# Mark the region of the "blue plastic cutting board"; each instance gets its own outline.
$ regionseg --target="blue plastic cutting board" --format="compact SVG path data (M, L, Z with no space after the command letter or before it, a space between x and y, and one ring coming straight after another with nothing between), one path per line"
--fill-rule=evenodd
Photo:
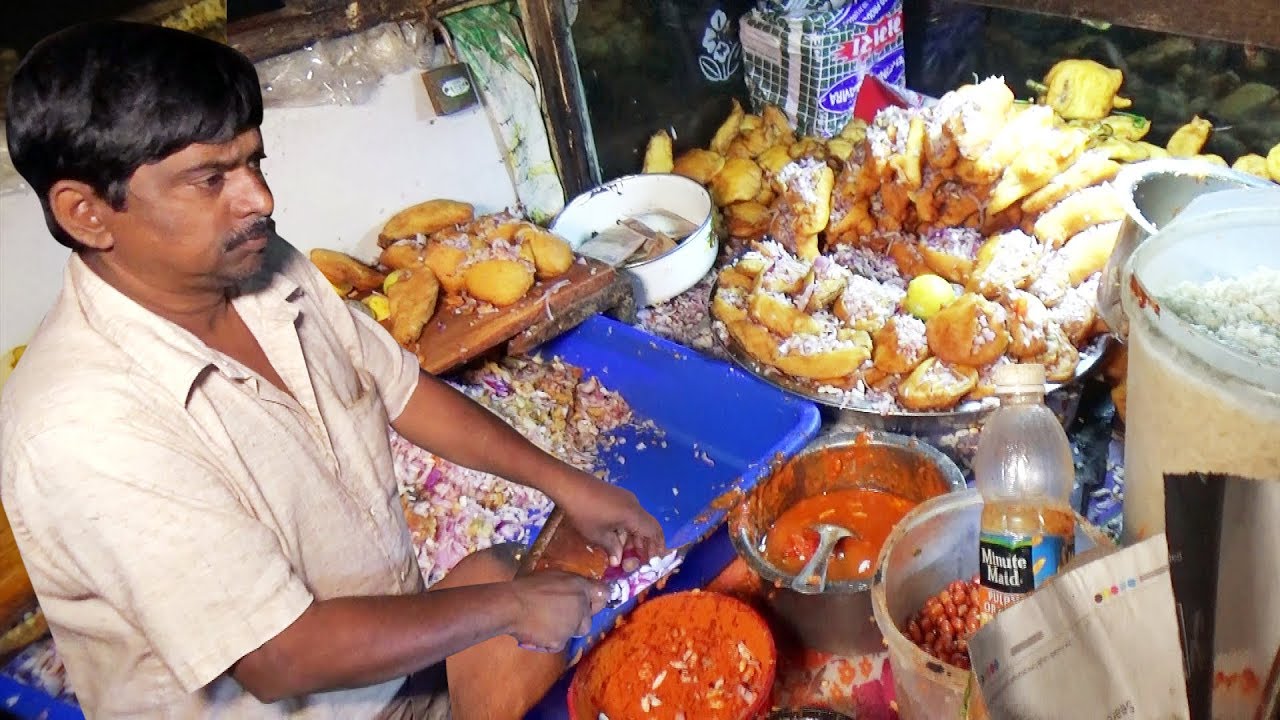
M679 547L708 536L725 518L726 509L712 509L713 502L736 486L746 490L755 486L768 471L776 456L789 457L800 451L819 432L820 416L815 404L777 390L728 363L711 358L598 314L538 350L544 360L556 355L599 379L604 386L621 394L639 418L651 420L665 433L666 448L658 447L642 432L640 438L648 447L639 451L635 432L623 432L629 442L615 447L606 457L612 480L631 491L662 524L669 548ZM570 653L585 650L618 616L630 610L634 602L596 616L590 635L573 643ZM704 452L710 463L698 456Z

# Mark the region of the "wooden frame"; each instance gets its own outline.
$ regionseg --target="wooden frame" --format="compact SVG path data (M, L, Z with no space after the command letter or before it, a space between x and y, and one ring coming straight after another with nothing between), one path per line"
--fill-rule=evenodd
M420 19L430 16L437 16L475 5L487 4L493 0L289 0L284 8L227 24L228 43L255 62L298 50L318 41L358 33L384 23Z
M568 200L600 184L600 171L583 88L563 0L518 0L525 38L538 75L550 146Z
M1280 0L1232 0L1216 5L1198 0L965 0L973 4L1087 20L1105 21L1117 25L1191 37L1196 37L1280 49Z

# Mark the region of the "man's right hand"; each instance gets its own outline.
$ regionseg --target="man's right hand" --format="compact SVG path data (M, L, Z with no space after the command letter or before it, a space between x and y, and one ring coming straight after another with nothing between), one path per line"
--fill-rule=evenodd
M521 608L521 615L512 634L522 647L547 652L559 652L565 648L572 637L584 635L590 630L593 615L605 606L607 591L605 584L575 574L557 571L542 571L514 580L512 588Z

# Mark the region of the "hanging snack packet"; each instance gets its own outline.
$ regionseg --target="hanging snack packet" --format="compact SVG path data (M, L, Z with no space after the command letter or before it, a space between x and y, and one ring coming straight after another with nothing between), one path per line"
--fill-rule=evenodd
M905 81L902 0L762 0L753 11L741 18L739 35L742 43L749 94L757 111L767 103L781 108L799 133L829 137L839 132L850 119L865 78L874 77L891 86L902 87Z

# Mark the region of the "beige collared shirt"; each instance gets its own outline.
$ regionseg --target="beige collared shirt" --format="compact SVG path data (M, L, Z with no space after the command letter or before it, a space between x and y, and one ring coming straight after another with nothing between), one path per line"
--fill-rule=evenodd
M278 240L268 250L268 262L280 268L261 289L239 293L233 303L294 397L117 292L74 255L67 266L63 291L0 396L0 495L68 675L89 718L230 717L358 720L378 715L402 683L402 679L369 688L321 694L264 707L225 673L233 663L290 625L317 598L418 592L423 586L397 494L386 427L404 408L419 376L417 362L368 317L347 307L307 258Z

